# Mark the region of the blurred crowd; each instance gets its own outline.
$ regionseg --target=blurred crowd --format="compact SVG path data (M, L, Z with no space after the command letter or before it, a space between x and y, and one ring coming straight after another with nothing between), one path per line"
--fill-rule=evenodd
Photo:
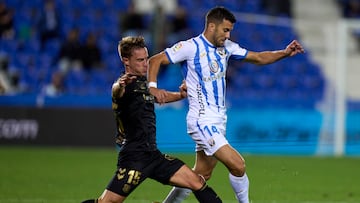
M360 18L360 0L337 0L339 6L342 10L342 15L347 18Z
M152 11L144 12L141 8L147 1L131 0L118 1L114 0L99 1L81 0L68 1L46 0L23 1L19 0L0 0L0 34L1 38L0 61L0 93L5 94L37 93L41 92L46 95L54 96L64 93L87 93L94 90L94 94L103 92L104 87L108 87L118 74L121 67L116 51L117 43L123 35L144 35L150 49L150 55L159 51L176 42L198 34L203 30L199 30L203 17L199 17L195 10L204 15L203 11L216 5L223 5L229 7L236 12L252 12L292 18L291 0L231 0L227 1L219 0L211 0L207 1L199 0L167 0L165 4L172 5L172 10L164 9L165 2L161 0L154 1ZM87 88L78 86L87 86Z

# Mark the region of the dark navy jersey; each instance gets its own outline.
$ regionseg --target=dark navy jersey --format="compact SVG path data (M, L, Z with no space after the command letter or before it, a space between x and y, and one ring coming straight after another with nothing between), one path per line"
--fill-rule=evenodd
M117 127L117 138L116 142L120 148L120 152L133 151L152 151L157 150L156 141L156 120L154 106L155 101L154 96L150 94L147 85L147 78L139 75L134 81L126 86L124 95L120 99L113 98L113 110L115 115Z

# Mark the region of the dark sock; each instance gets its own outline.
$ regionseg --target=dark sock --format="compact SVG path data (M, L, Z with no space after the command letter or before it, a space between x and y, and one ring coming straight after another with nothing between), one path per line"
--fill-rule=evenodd
M86 200L80 203L97 203L97 199L93 199L89 200Z
M222 203L222 200L218 196L213 189L206 185L203 188L197 191L193 191L194 194L197 200L201 203Z

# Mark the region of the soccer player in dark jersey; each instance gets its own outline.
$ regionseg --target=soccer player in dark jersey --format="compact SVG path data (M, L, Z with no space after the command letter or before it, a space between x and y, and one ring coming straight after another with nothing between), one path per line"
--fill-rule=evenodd
M156 142L156 122L154 106L156 98L149 93L147 80L146 76L148 67L148 53L143 37L125 37L120 42L118 46L118 50L121 60L125 67L125 73L112 85L112 108L116 117L117 131L117 136L116 143L120 148L117 165L117 170L103 193L98 199L87 200L82 203L120 203L124 201L129 194L147 178L153 179L163 184L187 188L191 189L199 202L214 203L222 202L215 192L206 184L203 177L196 174L187 166L181 160L162 153L158 150ZM165 90L161 90L166 96L166 102L171 102L180 100L186 97L186 85L182 84L179 92L170 92Z

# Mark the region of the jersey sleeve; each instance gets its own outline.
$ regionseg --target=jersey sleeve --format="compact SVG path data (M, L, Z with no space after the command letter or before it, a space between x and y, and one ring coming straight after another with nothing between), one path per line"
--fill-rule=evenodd
M243 48L238 44L229 40L228 39L225 43L226 49L228 49L230 51L231 55L231 59L241 60L245 59L247 54L248 54L248 50L244 48Z
M190 42L192 41L190 40L186 41L181 41L173 45L172 47L168 48L165 49L165 52L170 62L174 64L175 63L181 62L186 60L193 56L193 54L195 50L194 43Z

